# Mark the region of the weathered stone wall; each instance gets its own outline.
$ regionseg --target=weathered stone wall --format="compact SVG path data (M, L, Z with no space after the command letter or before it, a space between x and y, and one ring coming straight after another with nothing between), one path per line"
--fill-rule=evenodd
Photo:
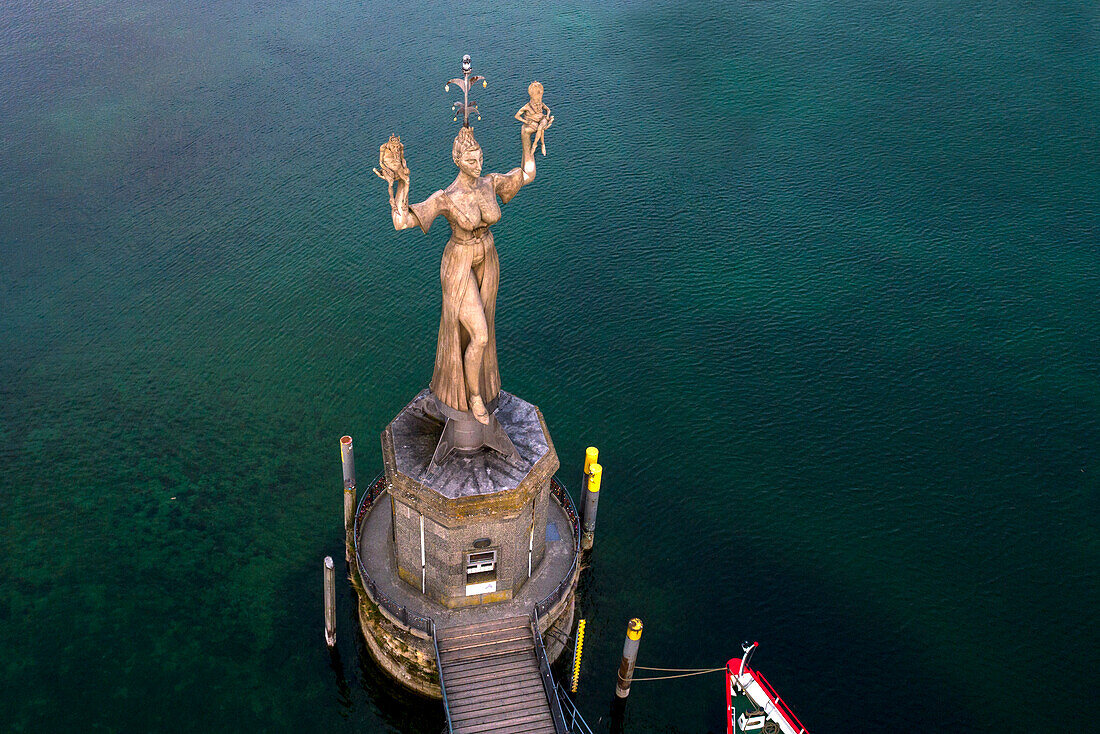
M537 570L545 555L549 492L549 479L537 491L530 493L529 501L513 512L494 512L488 507L459 521L449 518L441 518L447 525L428 515L423 515L425 561L424 576L425 594L443 604L452 607L506 600L517 594L529 577L529 549L532 570ZM396 558L400 577L419 591L421 587L420 529L421 517L418 510L394 494L393 499ZM466 597L466 553L476 550L495 550L497 554L497 587L494 593ZM474 548L475 541L489 539L487 548Z
M442 696L432 642L413 635L405 628L384 616L358 583L358 577L354 575L351 579L358 596L358 617L367 647L374 661L392 677L410 690L441 701ZM571 591L552 610L540 626L548 659L553 663L565 650L565 641L571 633L575 616L575 591Z
M534 412L548 448L514 488L492 493L457 497L445 496L417 478L407 476L398 471L391 427L387 427L382 436L383 460L393 502L395 556L400 578L433 599L449 608L508 600L521 589L528 578L529 547L532 570L537 569L545 554L550 481L560 464L541 413L535 408ZM466 597L466 553L476 550L493 550L497 552L495 592ZM483 549L474 548L474 542L489 539L489 545ZM423 568L421 556L421 523L423 519Z
M535 515L534 522L533 552L532 567L537 570L545 555L546 547L546 528L547 524L550 498L550 479L546 479L541 485L538 498L533 506Z
M423 695L436 699L442 699L437 668L434 655L434 646L431 640L425 640L412 634L408 630L387 618L371 600L359 582L357 574L350 578L358 596L358 617L367 647L376 663L391 676L406 687Z

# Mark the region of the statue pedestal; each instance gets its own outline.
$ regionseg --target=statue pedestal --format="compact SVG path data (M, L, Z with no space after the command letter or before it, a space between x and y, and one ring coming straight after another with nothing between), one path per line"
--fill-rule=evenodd
M546 530L551 478L560 465L543 417L536 406L501 390L493 415L516 450L510 459L491 449L451 450L440 461L433 462L446 420L430 392L425 389L398 414L382 434L383 463L392 499L393 547L399 578L425 596L446 607L453 608L511 600L539 567L546 551Z
M520 458L517 451L495 415L499 400L499 396L486 407L490 413L488 424L481 424L470 412L457 411L436 398L423 406L424 412L436 414L432 416L445 421L443 431L426 472L425 478L437 472L451 454L457 452L472 453L484 447L494 450L509 462L518 468L523 468L523 462Z

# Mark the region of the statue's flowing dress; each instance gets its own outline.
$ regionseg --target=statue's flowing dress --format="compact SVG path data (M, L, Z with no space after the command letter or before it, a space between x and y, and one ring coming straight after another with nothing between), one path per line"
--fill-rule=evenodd
M521 168L516 168L506 174L491 173L476 180L477 206L458 206L444 190L437 191L421 203L409 205L426 234L434 219L442 214L452 226L452 234L443 252L440 273L442 288L442 307L431 392L453 410L469 411L463 358L470 337L459 321L459 312L473 273L480 295L488 330L488 339L478 380L480 394L486 405L498 396L501 384L495 341L495 306L500 274L499 259L489 227L499 221L501 214L495 198L500 197L502 203L508 203L524 183Z

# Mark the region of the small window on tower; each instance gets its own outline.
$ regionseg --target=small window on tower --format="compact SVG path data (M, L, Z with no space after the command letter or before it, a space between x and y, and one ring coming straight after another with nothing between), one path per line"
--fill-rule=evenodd
M466 596L495 592L496 588L497 572L496 567L497 551L493 550L470 552L466 554Z

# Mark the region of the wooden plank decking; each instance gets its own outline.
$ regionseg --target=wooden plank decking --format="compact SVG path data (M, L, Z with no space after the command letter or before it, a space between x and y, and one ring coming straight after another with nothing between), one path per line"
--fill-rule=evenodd
M437 635L441 676L445 688L452 729L455 734L555 734L554 721L540 671L530 618L521 616L440 630Z

